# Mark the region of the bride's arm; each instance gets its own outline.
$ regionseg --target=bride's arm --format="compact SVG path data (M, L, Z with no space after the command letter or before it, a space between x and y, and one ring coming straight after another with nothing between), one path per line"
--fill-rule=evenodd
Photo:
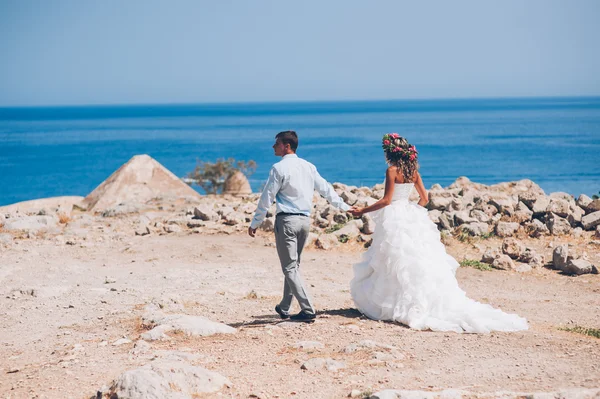
M392 166L387 169L386 173L385 188L384 196L380 200L373 204L369 206L364 208L356 207L351 208L350 213L359 217L363 215L361 214L372 212L388 206L391 202L393 196L394 190L394 184L397 171L397 167Z
M415 172L415 187L420 197L420 199L417 204L424 207L429 201L428 198L428 194L423 184L420 174L417 172Z

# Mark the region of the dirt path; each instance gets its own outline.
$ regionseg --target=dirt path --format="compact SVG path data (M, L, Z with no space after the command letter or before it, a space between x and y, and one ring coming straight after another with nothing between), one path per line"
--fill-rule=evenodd
M457 272L461 286L470 297L528 318L532 329L526 332L477 335L413 331L400 325L366 320L355 311L348 291L353 264L360 257L360 249L331 252L307 250L302 267L321 317L312 325L280 324L272 309L280 297L282 278L271 236L265 235L253 240L244 235L195 235L134 237L79 246L60 245L44 240L24 240L0 254L0 396L8 398L86 398L124 371L146 363L162 349L186 351L197 355L196 363L227 376L234 384L213 397L310 398L342 398L355 388L363 392L385 389L430 389L459 388L477 392L501 390L524 391L546 391L575 387L600 388L600 339L560 330L560 326L600 327L600 275L568 277L546 268L525 274L462 268ZM161 305L166 312L200 315L238 327L237 334L193 338L176 333L170 341L153 343L150 352L132 355L133 342L114 347L113 343L123 336L135 341L143 330L139 323L144 305L151 302ZM321 369L301 370L302 363L314 357L329 358L343 362L346 367L336 372ZM481 248L453 241L448 250L457 258L480 256ZM367 339L397 348L362 349L346 354L344 348ZM292 347L299 341L317 341L324 346L310 351Z

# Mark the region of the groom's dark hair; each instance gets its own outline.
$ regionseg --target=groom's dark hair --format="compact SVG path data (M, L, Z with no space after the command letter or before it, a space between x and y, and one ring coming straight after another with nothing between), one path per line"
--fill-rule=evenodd
M284 144L289 144L292 151L296 152L296 150L298 146L298 137L295 131L288 130L290 131L283 131L279 133L276 135L276 139L278 139Z

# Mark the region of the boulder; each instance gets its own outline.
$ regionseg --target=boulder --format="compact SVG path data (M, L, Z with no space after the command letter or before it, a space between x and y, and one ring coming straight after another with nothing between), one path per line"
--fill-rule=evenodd
M564 244L558 246L554 248L553 252L552 263L554 268L558 270L564 270L568 264L569 258L569 251L568 244Z
M551 213L550 214L546 224L549 230L552 235L567 235L571 233L572 229L571 224L565 219L555 214Z
M199 366L194 366L182 361L156 360L139 368L127 371L118 377L111 385L107 397L123 399L162 399L166 398L179 399L197 397L205 393L217 392L225 386L231 386L231 382L226 378L216 372L210 371Z
M452 198L450 197L445 197L439 196L435 195L437 196L431 196L427 205L427 209L432 210L439 210L443 211L449 209L450 209L450 205L452 204Z
M523 253L525 252L525 248L520 242L513 238L508 238L503 241L502 246L502 252L510 257L510 258L515 260L520 258Z
M351 206L355 204L358 200L358 196L350 192L348 192L344 191L340 196L344 201L347 204Z
M7 231L19 231L19 230L31 232L36 232L41 230L45 230L57 227L58 223L58 218L53 215L51 216L25 216L7 219L3 220L3 229Z
M512 200L509 198L494 198L490 199L489 204L492 205L497 209L499 213L508 215L512 215L514 211L514 206L517 204L514 204Z
M208 207L202 206L198 206L193 209L193 212L194 218L204 221L214 221L216 222L220 220L220 217L218 213L213 209Z
M435 224L439 224L439 219L442 212L438 210L430 210L432 211L428 211L428 215L431 221Z
M587 212L589 211L588 208L589 204L593 201L590 197L584 194L581 194L578 198L576 202L577 206L578 206L583 209Z
M593 264L586 260L581 258L579 259L570 259L564 269L561 269L566 273L579 275L593 273L597 274L598 270Z
M375 223L371 216L367 214L364 214L361 219L363 221L363 225L362 232L365 234L369 235L374 233L375 229Z
M589 231L593 230L596 226L600 225L600 211L596 211L588 214L585 216L583 216L581 222L584 229Z
M145 203L156 197L165 195L175 197L199 199L202 197L198 193L162 165L148 155L136 155L123 165L83 199L83 206L89 210L99 211L114 207L118 204L132 202Z
M550 232L547 226L539 220L535 219L530 222L531 223L526 224L526 228L528 232L531 237L539 237L543 235L548 235Z
M477 209L472 209L471 212L471 217L472 217L478 221L478 222L487 223L489 222L491 218L490 217L487 213L481 210Z
M466 232L472 236L480 236L484 235L489 234L490 230L490 228L488 224L480 222L473 222L475 223L471 223L465 224L460 227L462 231Z
M555 214L565 219L569 214L569 201L561 198L551 198L549 204L546 209L546 212Z
M316 239L315 244L315 246L320 249L327 250L329 250L336 247L340 245L340 243L335 235L331 234L322 234Z
M498 222L495 229L496 234L500 237L509 237L516 233L519 228L519 224L514 222Z
M539 195L534 192L528 191L519 194L518 198L520 202L526 205L530 211L533 207L533 204L538 200L539 196Z
M238 170L226 179L224 183L223 194L236 195L247 195L253 193L249 182L246 176L242 172Z
M508 255L502 254L497 257L492 263L492 267L502 270L515 270L516 267L514 262L513 261Z
M533 213L533 217L537 218L542 216L546 214L546 210L550 204L550 200L546 197L544 196L540 196L533 204L531 208L531 209Z
M482 256L481 262L489 264L493 264L494 260L500 256L501 254L499 250L497 249L487 248L483 255Z
M328 371L335 372L346 367L344 363L334 360L330 358L312 358L302 364L301 369L306 370L316 370L325 369Z
M581 208L577 206L574 206L570 211L568 215L567 216L567 220L570 224L572 227L576 227L581 224L582 219L585 214L585 211Z
M586 208L586 212L590 213L600 211L600 199L594 199L588 204Z

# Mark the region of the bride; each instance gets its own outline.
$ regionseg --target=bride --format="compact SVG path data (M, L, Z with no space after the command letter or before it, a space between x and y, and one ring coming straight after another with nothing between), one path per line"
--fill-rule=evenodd
M446 253L436 226L429 218L425 206L429 200L418 170L417 149L396 133L383 135L382 145L389 167L386 173L385 192L384 197L373 205L364 208L354 207L349 211L358 218L365 213L376 211L373 216L376 226L372 243L361 262L354 266L354 277L351 283L351 294L358 309L370 319L396 321L418 330L449 331L475 333L487 333L491 331L515 331L528 329L527 321L515 314L507 314L489 305L480 303L468 298L458 284L455 273L459 265L456 260ZM411 203L408 199L414 186L420 197L418 204Z

